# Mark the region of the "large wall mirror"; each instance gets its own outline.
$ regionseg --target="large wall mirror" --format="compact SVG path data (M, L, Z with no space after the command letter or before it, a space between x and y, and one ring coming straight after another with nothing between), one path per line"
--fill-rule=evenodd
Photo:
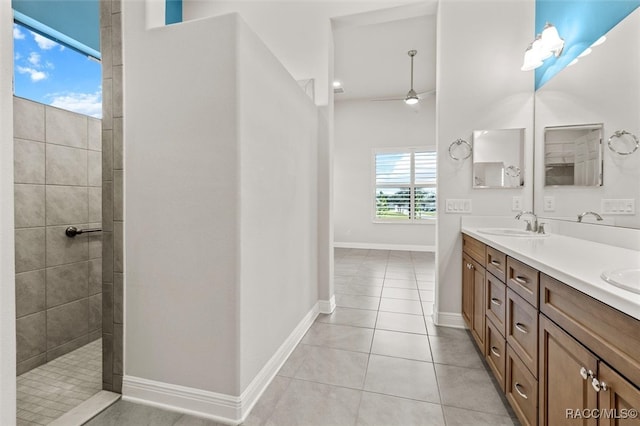
M524 129L500 129L498 130L477 130L473 132L473 188L517 188L524 185Z
M640 149L630 153L635 145L634 135L640 135L640 8L636 10L608 32L604 44L592 48L592 52L560 72L539 89L535 94L534 207L537 216L576 221L579 214L586 211L598 212L604 219L599 224L627 227L640 228ZM597 223L591 216L583 221ZM567 154L563 159L559 152Z

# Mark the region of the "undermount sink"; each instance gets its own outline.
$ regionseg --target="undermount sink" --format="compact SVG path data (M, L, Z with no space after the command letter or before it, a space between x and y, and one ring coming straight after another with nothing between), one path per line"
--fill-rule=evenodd
M548 237L550 234L539 234L531 231L527 231L513 228L481 228L476 231L483 234L512 237L527 238L539 238Z
M635 293L640 294L640 268L624 268L622 269L608 270L601 273L601 278L605 281L613 285Z

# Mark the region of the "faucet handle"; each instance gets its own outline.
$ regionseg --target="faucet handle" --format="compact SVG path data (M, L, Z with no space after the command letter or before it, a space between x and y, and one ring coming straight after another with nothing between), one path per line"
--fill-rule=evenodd
M538 228L537 233L542 234L546 234L544 226L546 224L543 222L541 222L538 224Z
M532 231L532 227L531 222L530 220L525 220L526 226L526 231Z

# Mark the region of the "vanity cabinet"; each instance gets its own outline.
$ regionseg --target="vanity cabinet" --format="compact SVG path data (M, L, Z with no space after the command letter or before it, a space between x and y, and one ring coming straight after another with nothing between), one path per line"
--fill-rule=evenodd
M551 426L560 425L640 425L640 418L624 418L630 409L640 410L640 321L575 289L463 233L463 316L490 369L522 424Z

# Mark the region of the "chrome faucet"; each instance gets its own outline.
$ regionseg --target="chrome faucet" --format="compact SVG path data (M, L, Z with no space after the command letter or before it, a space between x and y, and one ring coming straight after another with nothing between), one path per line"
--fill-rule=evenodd
M587 211L578 215L577 221L580 222L582 222L583 218L588 215L593 215L597 220L598 221L602 221L603 219L598 213L591 211Z
M529 222L531 221L526 221L527 223L526 231L538 232L538 219L536 215L531 211L522 211L516 215L514 219L520 220L521 216L525 215L529 215L533 217L533 223Z

